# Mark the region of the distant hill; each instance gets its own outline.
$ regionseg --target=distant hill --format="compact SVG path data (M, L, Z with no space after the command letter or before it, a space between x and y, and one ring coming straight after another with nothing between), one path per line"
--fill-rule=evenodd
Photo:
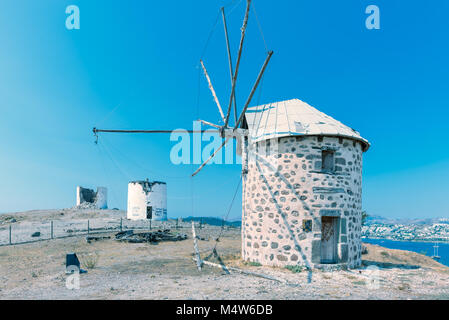
M224 222L225 227L226 226L239 227L241 226L241 222L240 220L228 221L224 221L223 219L215 217L186 217L188 218L183 218L182 217L183 221L190 222L190 221L201 222L201 220L203 224L206 224L216 226L222 226Z

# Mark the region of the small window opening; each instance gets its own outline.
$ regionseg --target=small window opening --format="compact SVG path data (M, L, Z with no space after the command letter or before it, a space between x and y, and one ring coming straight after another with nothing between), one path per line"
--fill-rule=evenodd
M334 151L330 150L322 150L322 171L327 172L333 172L334 170Z

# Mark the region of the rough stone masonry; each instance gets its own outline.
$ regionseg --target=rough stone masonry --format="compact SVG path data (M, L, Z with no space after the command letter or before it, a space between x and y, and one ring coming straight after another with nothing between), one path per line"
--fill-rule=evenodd
M243 178L242 256L244 260L275 266L300 265L307 267L318 267L324 263L329 263L351 268L355 268L361 265L361 231L362 209L361 203L362 185L362 159L363 147L361 142L351 138L320 136L286 136L257 142L253 147L257 149L257 157L248 157L248 171ZM335 247L335 261L323 261L324 251L328 250L324 245L324 240ZM260 149L266 149L264 156L259 156ZM332 258L332 247L329 254ZM332 226L328 221L334 221Z

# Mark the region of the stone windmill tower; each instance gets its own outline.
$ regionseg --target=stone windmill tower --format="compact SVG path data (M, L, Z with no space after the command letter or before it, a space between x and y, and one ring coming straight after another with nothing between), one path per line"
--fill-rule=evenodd
M301 265L311 268L332 266L356 268L361 265L361 197L362 155L369 147L369 143L355 131L298 99L280 102L249 108L250 103L273 53L269 52L239 116L235 96L235 91L251 1L247 3L235 68L231 57L224 10L222 10L231 79L231 91L226 113L224 113L206 69L202 60L201 65L220 115L223 124L219 125L200 120L204 124L216 128L224 140L222 144L191 176L196 175L231 139L237 139L239 147L237 151L242 157L242 259L272 266ZM158 133L171 133L173 130L105 130L93 128L95 136L101 132ZM234 126L230 125L230 115L234 108Z
M284 266L289 265L303 265L309 267L325 267L329 264L352 268L361 266L361 231L362 209L361 205L362 155L369 147L369 143L355 131L298 99L294 99L250 108L246 112L245 117L248 128L248 143L247 172L244 171L242 206L242 256L244 260L258 262L264 265Z

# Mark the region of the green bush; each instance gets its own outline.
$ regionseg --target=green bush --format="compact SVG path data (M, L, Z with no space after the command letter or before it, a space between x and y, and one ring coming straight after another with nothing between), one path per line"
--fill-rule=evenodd
M289 265L285 267L287 269L294 273L298 273L302 272L304 268L302 266L296 265Z

